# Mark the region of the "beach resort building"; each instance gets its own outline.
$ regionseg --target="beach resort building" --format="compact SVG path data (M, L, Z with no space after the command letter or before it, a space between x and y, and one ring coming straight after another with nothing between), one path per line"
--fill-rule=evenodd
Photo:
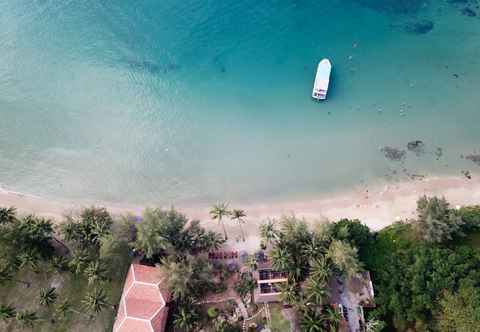
M364 315L364 308L370 308L375 307L374 300L374 291L369 272L365 271L352 278L344 278L332 277L329 281L329 298L328 300L329 304L339 309L343 319L341 326L343 331L354 332L362 332L366 330L366 327Z
M374 291L369 272L365 271L352 278L347 278L331 277L328 283L328 288L329 296L325 304L330 305L338 310L342 317L342 321L340 325L340 331L345 332L364 332L366 329L364 314L364 308L371 308L375 306L374 301ZM286 273L273 270L270 263L267 261L259 264L253 275L257 282L257 286L254 293L254 298L256 303L280 302L280 285L288 281Z
M258 263L257 270L253 272L253 277L257 282L257 286L254 292L254 299L256 303L279 302L281 293L280 286L282 283L286 283L288 281L286 272L275 271L272 267L270 262L267 261Z
M158 268L137 264L132 264L129 269L125 282L121 299L119 305L116 320L113 328L113 332L164 332L168 314L168 303L170 299L170 294L166 287L166 277Z

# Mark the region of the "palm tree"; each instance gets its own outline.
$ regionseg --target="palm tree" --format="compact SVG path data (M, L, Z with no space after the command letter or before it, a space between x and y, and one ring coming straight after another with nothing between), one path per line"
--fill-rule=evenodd
M263 223L260 227L260 235L263 241L268 244L268 243L272 243L274 240L278 240L278 232L276 229L275 225L275 221L270 219Z
M349 278L355 276L361 269L361 264L358 259L357 249L349 244L345 242L337 240L333 240L330 245L327 252L326 256L330 259L337 271Z
M182 307L181 307L178 312L174 317L174 325L175 327L184 331L192 331L195 329L196 325L196 321L198 320L198 316L195 311L188 308Z
M84 270L88 262L88 256L85 252L81 251L76 251L75 253L74 251L72 258L68 264L73 273L77 275L81 274Z
M235 220L238 224L241 230L242 236L243 241L245 242L245 236L242 225L245 222L243 218L246 217L246 214L244 210L238 209L233 209L231 215L231 220Z
M88 265L84 271L85 275L86 275L88 280L88 284L91 285L95 284L97 281L105 279L105 275L107 271L105 267L101 262L97 261L93 261L88 264Z
M49 288L41 288L40 291L39 302L40 304L45 306L49 306L55 302L57 298L56 290L53 286Z
M327 283L324 281L316 279L309 277L306 282L305 287L305 293L309 302L315 305L321 305L325 299L328 295Z
M68 264L68 260L63 256L54 256L50 261L50 263L53 268L54 269L58 271L65 271L67 268Z
M84 245L89 245L99 246L102 237L110 233L110 229L113 222L112 218L108 212L105 208L100 208L92 206L92 207L84 209L81 213L80 218L81 220L80 225L82 236L84 240Z
M59 228L60 232L63 237L64 240L68 242L76 240L78 237L79 229L78 224L73 222L74 221L67 221L63 223L59 226Z
M12 269L8 267L7 267L2 270L0 270L0 285L2 282L9 281L13 281L17 283L20 283L26 286L27 288L30 287L31 283L26 281L20 280L14 278L14 274Z
M24 252L18 255L19 267L20 268L28 268L35 272L38 272L38 267L39 269L38 262L39 258L37 254L35 252L31 251L32 252Z
M272 265L275 270L279 271L288 272L292 276L296 278L299 274L299 269L300 267L296 265L295 261L293 256L287 248L277 246L272 249L271 254Z
M86 309L93 314L97 314L101 312L105 307L110 306L114 307L113 306L107 302L107 297L103 289L101 288L94 288L94 289L88 292L82 302Z
M381 332L385 327L386 326L385 322L373 318L369 320L368 320L366 324L366 332Z
M342 319L342 317L339 311L334 308L330 307L332 306L327 306L323 312L322 311L322 316L324 321L327 325L329 329L329 331L333 332L338 331L340 323Z
M70 313L74 313L79 314L88 318L90 317L90 316L86 314L79 311L75 310L71 304L68 299L67 299L62 302L55 308L55 312L58 317L59 315L59 318L67 318Z
M317 259L322 258L326 250L327 244L322 238L314 233L313 232L311 239L307 243L303 245L301 249L302 253L303 254L311 259Z
M291 305L296 305L298 302L299 298L298 289L294 282L290 282L282 283L280 284L280 288L281 292L280 299L285 303Z
M161 228L159 218L155 215L155 211L146 210L144 214L144 220L136 226L137 231L136 238L135 247L143 252L148 259L157 254L161 252L170 245L169 241L161 234Z
M55 314L61 318L63 318L63 319L67 318L70 312L72 312L72 306L68 300L65 300L59 304L58 305L55 309Z
M313 308L304 308L303 313L301 320L301 330L305 332L322 332L324 331L323 324L323 320L319 313Z
M224 244L225 240L219 233L211 231L209 231L204 235L203 240L205 241L204 250L207 251L214 250L214 251L219 249Z
M0 320L6 321L16 316L16 311L14 307L10 305L5 305L1 304L0 307Z
M16 209L13 207L11 207L7 208L3 207L1 208L0 209L0 225L8 224L9 223L13 223L16 219Z
M330 276L332 272L331 267L328 263L328 261L323 257L311 261L310 265L310 269L309 276L313 279L315 279L321 281L327 281Z
M226 203L219 203L215 205L214 205L211 211L210 210L210 214L213 220L218 220L219 224L221 224L223 228L224 236L224 237L226 241L228 239L224 223L223 222L223 217L230 215L231 213L228 209L228 204Z
M191 289L191 281L193 278L194 273L193 268L190 264L183 262L168 261L163 264L169 276L168 284L174 299L183 299L189 296Z
M16 314L16 319L20 325L24 326L25 327L29 327L33 328L34 322L40 319L38 317L36 313L36 312L25 310L26 311L18 312Z

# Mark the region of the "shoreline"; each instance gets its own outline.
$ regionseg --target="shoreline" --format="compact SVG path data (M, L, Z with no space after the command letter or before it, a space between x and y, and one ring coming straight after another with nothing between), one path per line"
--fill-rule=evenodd
M378 184L366 187L362 190L355 188L334 194L330 196L326 193L320 194L316 198L278 202L248 204L244 205L231 202L230 206L244 209L247 214L246 223L244 227L247 236L255 236L259 225L267 218L277 218L283 215L294 214L299 217L305 217L308 221L327 220L335 221L344 218L359 219L371 228L377 230L387 226L399 219L407 219L415 216L417 198L423 195L434 196L445 196L452 205L471 205L480 203L480 178L475 177L470 180L460 176L437 176L418 181L408 181L393 183ZM54 201L33 195L10 191L0 188L0 206L15 206L20 213L26 214L32 213L53 219L59 223L65 214L90 205L104 206L114 215L130 213L139 215L146 206L138 206L118 205L113 203L93 202L89 204L77 204L70 202ZM209 214L210 206L201 205L173 206L192 219L200 219L206 227L220 230L219 226L211 221ZM226 222L229 233L237 233L238 226Z

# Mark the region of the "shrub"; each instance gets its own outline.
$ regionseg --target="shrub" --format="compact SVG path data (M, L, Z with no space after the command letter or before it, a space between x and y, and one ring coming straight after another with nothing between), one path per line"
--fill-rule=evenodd
M207 313L208 317L212 319L216 318L219 314L219 313L218 309L214 307L210 307L209 309L208 307Z

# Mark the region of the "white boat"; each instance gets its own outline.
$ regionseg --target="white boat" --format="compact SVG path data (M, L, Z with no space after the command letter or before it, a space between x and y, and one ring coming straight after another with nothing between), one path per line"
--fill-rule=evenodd
M332 66L330 61L327 59L322 59L318 65L312 94L312 98L319 100L325 100L327 95L329 84L330 75Z

